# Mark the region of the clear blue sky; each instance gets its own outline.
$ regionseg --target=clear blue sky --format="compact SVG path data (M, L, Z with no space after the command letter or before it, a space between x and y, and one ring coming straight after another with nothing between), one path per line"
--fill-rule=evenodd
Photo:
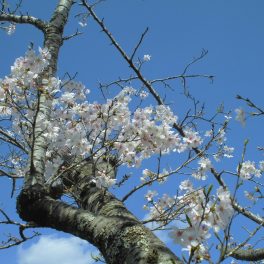
M216 76L213 84L205 79L194 79L189 84L189 89L199 100L206 103L206 111L213 114L219 104L224 103L225 109L231 110L244 105L234 98L238 94L251 98L258 105L263 105L264 93L264 18L263 14L264 2L260 0L251 1L241 0L223 0L219 1L205 0L196 1L192 0L108 0L97 7L97 12L100 17L104 17L106 24L126 51L131 52L145 28L149 26L149 32L137 56L149 54L153 57L143 69L145 76L150 79L180 74L188 62L199 55L203 49L209 50L208 55L201 61L192 67L190 73L210 74ZM80 29L84 34L65 43L61 51L61 56L59 62L59 75L62 76L66 72L73 74L78 71L78 79L84 83L92 90L91 99L98 99L98 81L104 82L116 80L120 76L126 76L130 73L127 65L92 20L88 20L88 26ZM7 36L4 32L0 32L0 77L7 75L15 58L24 54L30 41L37 47L42 44L41 34L31 26L18 25L16 32L13 36ZM264 126L256 120L249 120L244 129L239 123L233 122L229 140L229 146L242 147L244 138L250 138L250 144L247 159L254 160L264 159L255 150L256 145L263 145ZM54 7L54 1L34 0L24 0L23 10L34 16L47 19ZM14 201L9 200L10 187L7 180L1 179L0 203L14 216ZM33 262L23 263L18 261L18 248L13 248L5 251L0 251L0 262L14 264L36 264ZM179 83L174 81L173 86L176 91L175 96L167 98L168 103L176 103L176 108L179 115L183 115L184 102L179 95L182 91ZM75 8L65 33L72 34L78 26L78 20L73 17L78 13ZM136 197L138 206L132 206L131 210L142 216L144 213L141 209L140 199ZM28 242L22 247L29 248L32 242ZM4 226L0 226L0 234L5 232ZM128 205L136 204L132 200ZM48 234L53 232L43 231Z

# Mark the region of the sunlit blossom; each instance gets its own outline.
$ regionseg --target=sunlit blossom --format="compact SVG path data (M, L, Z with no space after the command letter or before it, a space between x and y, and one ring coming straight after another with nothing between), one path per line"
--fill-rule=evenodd
M147 62L151 60L151 55L147 54L146 53L143 57L143 61Z
M241 178L246 179L246 180L251 178L255 176L258 177L262 176L261 175L261 171L255 167L255 162L249 161L245 161L237 169L239 174Z
M244 127L246 120L246 118L244 110L241 108L237 108L236 110L235 108L236 116L236 120L239 121Z
M11 35L15 32L16 28L16 24L14 23L10 23L8 27L6 29L7 34L10 35Z

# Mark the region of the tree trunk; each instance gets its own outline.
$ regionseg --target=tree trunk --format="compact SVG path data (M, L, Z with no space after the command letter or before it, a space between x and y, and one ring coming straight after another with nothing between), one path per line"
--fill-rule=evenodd
M82 190L76 193L79 199L80 208L70 206L65 203L52 199L41 185L35 185L30 188L22 190L18 198L17 208L19 214L23 220L35 222L39 227L49 227L72 234L86 240L98 248L104 257L107 263L112 264L171 264L182 263L154 234L137 220L126 208L121 202L108 192L87 184Z
M170 264L181 263L177 257L147 228L134 216L130 213L122 203L107 191L99 189L92 185L89 181L91 174L71 172L75 175L67 175L68 178L74 179L75 183L71 187L78 206L74 207L53 198L45 184L44 173L45 167L46 142L43 132L43 118L49 121L49 114L50 110L47 103L47 99L45 94L39 91L39 99L35 119L32 143L32 152L30 158L30 170L25 176L24 186L17 200L17 209L18 213L23 220L30 222L34 222L37 226L53 228L57 230L72 234L88 241L100 250L104 257L107 263L112 264ZM73 4L73 0L60 0L49 22L40 24L44 34L44 46L49 50L51 57L49 66L39 78L38 83L41 87L43 78L48 78L54 76L56 72L59 50L63 42L63 34L64 28L68 19L69 12ZM65 181L64 184L71 184L71 181Z

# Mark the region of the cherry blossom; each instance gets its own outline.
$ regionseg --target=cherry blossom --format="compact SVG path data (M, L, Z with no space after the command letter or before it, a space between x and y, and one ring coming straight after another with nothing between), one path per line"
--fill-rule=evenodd
M207 178L206 174L207 170L208 172L212 167L211 161L207 158L201 158L198 162L198 163L200 166L197 171L193 172L192 175L194 178L204 180Z
M91 181L95 183L98 188L102 188L102 187L106 188L110 187L116 183L116 179L112 178L108 175L106 171L99 171L99 173L98 171L99 175L100 176L95 178Z
M181 188L180 189L185 191L184 197L178 197L178 199L182 199L191 195L191 198L188 199L188 203L185 203L185 209L187 222L187 226L183 228L173 227L169 237L173 238L174 242L183 246L190 252L195 249L197 256L208 258L208 249L205 241L211 237L210 230L212 229L216 232L223 230L227 227L234 213L234 210L231 203L230 194L227 190L222 187L218 188L216 196L208 196L205 191L202 190L194 191L191 183L187 179L180 184Z
M145 197L147 200L148 201L152 201L154 196L158 195L159 194L155 191L148 190L147 195L146 193Z
M234 152L234 147L232 147L224 146L223 148L224 152L223 156L228 158L232 158L233 157L232 153Z
M78 23L81 27L86 27L87 26L87 22L88 18L87 14L81 14L80 16L79 14L79 19L80 19Z
M141 99L146 99L144 98L148 97L149 94L145 91L141 91L139 94L139 95Z
M193 189L193 185L190 180L184 180L184 182L183 180L179 186L180 190L187 190L192 191Z
M143 61L147 62L151 60L151 55L147 54L146 53L143 57Z
M84 159L92 155L95 160L103 155L113 154L118 156L120 163L130 166L139 166L142 160L150 157L154 154L176 151L181 152L192 145L198 145L201 141L199 134L188 129L188 142L171 128L178 118L173 113L168 106L159 105L136 109L133 114L128 105L137 91L131 87L126 87L112 99L108 99L106 103L102 104L87 102L87 96L90 91L81 83L74 81L63 81L55 77L44 77L39 85L39 76L49 64L50 55L48 50L39 48L39 55L33 49L29 49L24 56L17 59L11 69L11 74L0 81L2 89L0 91L3 96L1 100L5 103L0 110L2 115L12 116L12 128L22 137L24 142L30 142L29 138L33 129L32 125L36 111L36 105L39 89L47 95L46 106L52 110L48 120L43 118L43 128L47 143L47 158L45 174L47 178L55 176L63 162L63 150L66 146L74 160ZM102 172L100 186L114 184L114 180L108 180Z
M261 175L261 170L257 169L255 165L255 162L249 161L245 161L238 167L238 171L239 175L241 178L246 180L250 179L255 176L258 177L262 176Z
M241 108L237 108L236 110L235 108L236 116L236 120L239 121L244 127L246 119L244 110Z
M260 161L259 164L259 168L263 173L264 171L264 160L262 161Z
M7 34L10 35L11 35L15 32L16 28L16 24L14 23L10 23L8 27L6 29Z
M89 90L81 83L73 80L67 81L54 77L44 77L40 84L38 79L49 63L50 55L48 49L39 49L39 55L32 48L26 52L25 56L17 59L11 69L11 74L0 81L0 100L1 104L0 115L10 117L10 134L14 134L25 143L25 150L30 149L30 145L34 119L36 115L39 90L46 95L46 107L51 109L48 119L43 117L43 135L46 140L47 148L45 166L45 176L48 182L55 181L62 170L67 169L66 159L77 166L89 158L99 162L103 157L108 159L112 156L117 158L120 165L139 166L143 160L157 154L166 154L172 151L180 153L200 146L203 140L198 132L189 127L185 127L183 131L184 136L179 135L172 127L179 119L168 106L161 105L155 106L149 106L131 111L130 104L133 96L137 96L136 90L131 87L125 87L111 99L108 99L105 103L89 102ZM165 193L160 198L155 190L148 190L145 196L148 204L143 207L150 211L150 217L160 219L165 215L184 222L184 227L173 226L170 235L177 242L190 252L194 247L197 258L208 257L208 249L205 241L211 237L211 230L218 232L227 227L234 214L229 191L222 187L218 188L216 195L212 195L204 189L196 189L189 180L184 180L179 184L180 194L176 196L171 196ZM110 175L108 168L102 168L97 171L96 177L92 177L91 181L99 188L108 188L116 184L116 179ZM248 179L254 176L259 177L264 166L263 160L259 164L260 169L256 169L255 162L246 161L239 166L239 173L242 178ZM148 181L164 182L172 172L165 169L161 170L157 173L145 168L140 179L144 183ZM198 160L198 169L192 173L193 177L203 180L207 178L206 173L212 169L212 161L205 156ZM218 153L227 158L232 157L233 148L225 145L226 138L224 129L220 129L214 140L218 145L220 149ZM20 159L13 158L11 162L15 165L17 175L23 176L27 170L27 155ZM205 136L212 136L214 132L208 131Z
M198 132L194 131L190 128L186 129L184 131L185 136L183 140L185 144L186 144L188 148L195 148L201 145L202 141L201 137L199 136Z
M246 191L244 191L244 193L245 197L251 201L255 201L258 200L254 197L254 193Z

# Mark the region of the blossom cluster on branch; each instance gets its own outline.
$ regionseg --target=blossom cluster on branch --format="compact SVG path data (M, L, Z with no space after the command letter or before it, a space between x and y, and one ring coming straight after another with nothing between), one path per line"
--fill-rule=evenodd
M0 115L5 122L6 134L13 146L19 150L20 155L14 155L10 161L17 175L22 176L28 171L27 160L35 137L40 136L34 133L36 117L41 118L42 114L39 110L39 103L40 95L46 95L45 107L51 110L47 118L43 116L41 135L45 137L47 149L45 163L45 176L48 182L55 181L63 172L72 166L76 166L90 159L97 161L114 157L118 165L139 166L143 160L155 155L162 155L170 152L187 153L198 148L206 141L193 127L187 126L183 127L180 134L173 128L179 119L168 106L162 105L144 107L131 110L131 100L138 92L131 87L125 87L113 99L107 99L105 103L88 102L90 92L83 84L73 80L62 80L44 73L49 64L50 52L45 48L39 50L39 55L32 49L28 50L24 56L17 59L11 69L10 75L0 80ZM174 197L165 194L155 201L156 191L149 190L145 197L149 203L144 207L150 210L150 217L156 221L167 224L176 222L170 234L176 243L183 246L199 260L203 258L210 258L208 246L206 241L211 235L211 229L216 233L227 228L234 214L229 191L222 186L218 188L216 196L211 194L212 188L205 188L195 189L189 180L183 180L179 187L182 193ZM232 158L234 149L225 145L225 128L220 128L216 134L214 130L206 131L205 136L211 138L206 148L215 142L219 151L211 156L217 161L224 157ZM201 152L193 159L190 155L189 160L183 167L193 161L198 159L198 168L192 171L191 175L198 180L207 180L207 173L212 170L213 166L208 154ZM263 161L261 161L257 170L255 163L250 161L244 161L238 166L237 176L247 181L255 176L260 177L264 170ZM141 177L142 187L155 181L162 183L174 172L166 169L157 173L145 168ZM115 184L116 179L108 176L112 173L104 166L92 180L99 188L107 188ZM180 227L176 226L178 221L185 224ZM65 158L71 162L65 165ZM144 60L151 60L149 55ZM145 95L140 98L145 99Z
M39 49L39 55L32 49L28 50L25 56L17 59L11 69L11 74L0 81L1 107L0 111L1 115L10 117L12 134L16 130L16 136L26 143L24 147L29 150L33 139L34 122L37 114L41 117L41 113L38 113L38 102L40 93L44 93L46 97L46 107L52 109L48 119L43 120L43 131L47 144L47 150L45 175L47 178L54 177L57 173L64 161L63 154L66 146L70 154L77 161L91 157L98 159L105 155L111 154L117 157L120 164L126 164L130 166L139 166L142 160L148 158L153 154L166 153L173 151L181 152L200 145L202 141L198 133L190 128L185 129L186 136L182 137L173 130L173 124L178 120L168 106L161 105L138 108L132 113L128 105L136 91L130 87L126 87L112 99L108 99L104 104L87 102L88 89L82 84L72 80L64 82L54 76L40 76L48 65L50 56L48 49ZM25 169L18 174L25 174ZM109 187L109 183L105 183L105 187ZM105 176L105 171L100 173Z
M145 208L150 210L150 218L161 222L161 219L169 219L171 214L171 221L175 222L169 234L176 244L182 245L183 249L193 253L196 260L208 259L210 257L207 239L211 237L211 231L218 233L221 230L225 230L228 226L232 217L234 214L234 210L232 206L230 192L222 187L217 188L217 195L211 195L212 186L207 189L201 188L197 190L189 180L183 180L179 187L182 193L182 194L175 197L171 197L165 194L155 202L153 198L159 194L155 191L151 191L149 190L145 197L147 200L149 205L145 205Z

